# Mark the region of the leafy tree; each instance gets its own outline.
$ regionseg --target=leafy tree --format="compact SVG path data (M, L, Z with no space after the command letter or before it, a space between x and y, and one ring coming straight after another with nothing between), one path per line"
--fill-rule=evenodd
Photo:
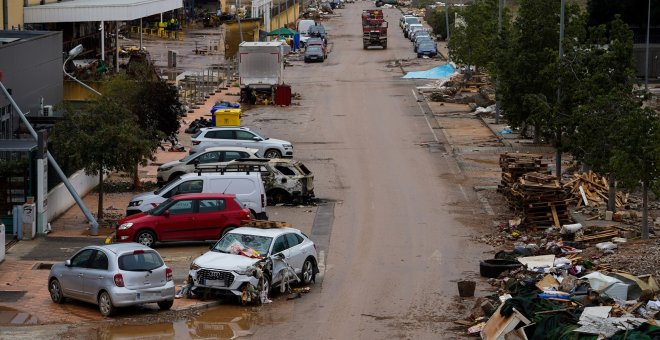
M648 210L648 189L657 184L660 177L660 116L652 109L633 106L626 115L622 115L617 121L618 128L615 135L609 137L621 141L615 146L611 160L613 169L623 186L631 189L637 187L641 181L642 187L643 208L641 232L643 239L649 239Z
M439 36L446 40L447 34L446 18L445 11L445 7L437 7L432 13L427 16L427 21L431 27L434 33ZM450 31L454 25L455 19L455 14L460 11L452 6L450 6L448 11Z
M483 0L466 7L460 14L462 21L455 28L453 32L448 46L452 60L462 64L487 67L485 69L494 69L490 64L494 61L493 52L497 48L498 28L498 0Z
M67 161L85 169L86 174L99 175L99 195L97 215L99 221L103 219L104 171L130 171L134 166L136 157L148 157L151 151L147 146L148 142L142 135L137 119L121 96L124 91L130 92L134 85L122 78L115 78L103 87L103 96L81 108L68 107L61 122L55 125L52 134L52 141L60 157L66 157Z

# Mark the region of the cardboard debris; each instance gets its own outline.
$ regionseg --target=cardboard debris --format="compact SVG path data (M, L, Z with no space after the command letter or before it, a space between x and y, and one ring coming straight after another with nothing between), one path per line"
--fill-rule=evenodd
M507 334L516 329L520 323L527 325L532 322L514 308L513 309L513 314L508 317L503 317L500 312L502 306L501 304L495 312L487 322L480 334L482 339L495 340L502 340L506 339Z
M560 283L552 275L548 274L541 280L534 285L538 288L538 289L542 291L549 290L557 290L559 287Z
M531 270L535 270L545 268L550 268L554 267L555 255L540 255L542 256L519 257L517 260Z

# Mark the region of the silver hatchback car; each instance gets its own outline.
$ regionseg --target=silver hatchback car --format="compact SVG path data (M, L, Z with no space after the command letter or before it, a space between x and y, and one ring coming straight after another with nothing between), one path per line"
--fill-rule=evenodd
M65 297L97 304L102 315L110 316L116 312L117 307L122 307L150 303L157 303L161 310L167 310L172 307L175 296L175 288L172 269L167 267L159 253L152 249L137 243L121 243L98 246L89 246L82 249L63 263L54 264L50 271L48 282L49 291L52 301L56 303L64 303Z

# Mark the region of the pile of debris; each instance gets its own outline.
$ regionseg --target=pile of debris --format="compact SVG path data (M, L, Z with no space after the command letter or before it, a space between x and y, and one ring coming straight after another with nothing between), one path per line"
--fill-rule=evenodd
M573 178L563 186L569 191L571 202L576 204L577 209L583 206L589 206L596 207L606 205L608 201L609 184L607 178L599 176L591 171L584 173L577 173L573 174ZM623 208L627 201L628 197L619 192L617 192L615 204L616 209L619 210Z

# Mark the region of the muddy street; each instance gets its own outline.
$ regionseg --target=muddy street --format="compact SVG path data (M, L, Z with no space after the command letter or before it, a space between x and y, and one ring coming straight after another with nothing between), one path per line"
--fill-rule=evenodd
M402 67L394 66L398 60L417 58L398 26L399 9L383 8L389 24L387 49L363 49L360 15L363 9L372 8L372 2L351 3L323 22L328 34L330 53L324 63L303 63L302 57L285 68L285 81L302 98L289 107L255 106L246 111L241 123L271 136L294 142L295 156L314 172L315 192L320 205L312 207L278 207L270 210L270 219L290 222L308 235L317 245L321 272L310 292L294 300L276 292L272 303L259 307L243 307L234 302L220 302L208 309L159 312L155 310L128 311L113 319L88 322L70 328L61 335L65 338L128 339L133 338L172 338L177 339L250 337L260 339L421 339L460 338L460 333L451 333L458 301L457 280L478 278L477 263L489 249L472 241L489 223L473 189L474 183L461 172L445 134L428 106L414 92L415 81L402 78ZM158 249L174 269L177 285L185 277L191 259L206 251L207 245L184 247L173 245Z

